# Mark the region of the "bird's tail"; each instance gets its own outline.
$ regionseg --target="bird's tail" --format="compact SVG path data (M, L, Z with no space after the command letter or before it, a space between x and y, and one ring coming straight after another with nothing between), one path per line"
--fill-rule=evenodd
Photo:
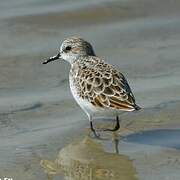
M137 109L137 111L143 108L139 107L141 106L136 105L134 107L136 111Z

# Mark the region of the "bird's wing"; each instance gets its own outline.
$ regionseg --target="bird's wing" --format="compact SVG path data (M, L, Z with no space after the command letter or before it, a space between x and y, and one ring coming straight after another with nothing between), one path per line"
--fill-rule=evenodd
M123 75L123 74L119 72L112 66L106 63L102 62L103 63L100 62L93 66L86 67L82 70L81 74L83 74L83 77L79 78L81 79L80 86L81 92L80 96L85 99L86 99L94 105L94 106L104 108L109 108L122 110L131 111L132 111L139 108L138 107L135 103L135 99L130 87L127 81Z

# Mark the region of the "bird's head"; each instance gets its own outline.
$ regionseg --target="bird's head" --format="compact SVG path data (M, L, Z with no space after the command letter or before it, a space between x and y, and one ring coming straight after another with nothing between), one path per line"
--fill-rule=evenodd
M65 39L63 42L57 55L51 57L43 62L43 64L46 64L52 61L59 60L57 59L62 59L69 62L71 64L81 56L95 56L94 50L93 49L90 43L81 38L77 37L72 37Z

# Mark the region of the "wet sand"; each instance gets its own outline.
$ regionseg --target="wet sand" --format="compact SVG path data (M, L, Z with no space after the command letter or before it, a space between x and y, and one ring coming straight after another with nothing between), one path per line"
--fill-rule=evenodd
M39 1L30 0L26 2L19 0L11 2L3 0L0 9L0 36L1 40L0 49L0 94L1 98L0 107L0 178L7 176L21 180L43 179L47 179L47 172L53 172L49 178L60 179L69 179L68 171L72 175L71 179L78 179L73 173L73 168L66 163L64 171L62 163L55 163L59 158L70 157L64 162L74 161L83 167L87 165L93 170L99 179L106 178L101 176L109 167L115 174L119 170L118 178L134 178L145 180L167 179L176 180L180 179L179 139L180 135L179 111L180 105L180 22L179 18L180 12L180 4L178 0L170 1L156 0L116 1L79 1L75 3L70 1ZM69 91L68 78L69 65L64 62L56 62L45 66L41 64L44 59L56 53L62 40L71 35L81 36L91 42L99 56L105 57L107 61L119 67L128 79L139 105L144 109L137 113L126 113L121 115L122 123L121 131L114 135L102 132L101 136L106 140L89 139L86 143L88 133L88 121L86 116L74 101ZM98 153L112 163L111 167L106 166L99 169L94 164L102 166L101 162L95 162L97 150L89 147L89 141L96 147L101 146ZM90 151L95 155L91 157L93 162L83 162L89 158L89 154L82 157L78 154L73 154L69 149L67 155L61 155L64 149L71 147L81 152L82 145L86 153ZM105 120L100 120L95 123L97 127L113 126L113 122ZM118 155L114 149L114 143L118 140ZM119 158L117 165L121 168L117 170L113 158ZM121 170L133 172L123 174ZM113 179L113 172L112 177L107 173L107 178Z

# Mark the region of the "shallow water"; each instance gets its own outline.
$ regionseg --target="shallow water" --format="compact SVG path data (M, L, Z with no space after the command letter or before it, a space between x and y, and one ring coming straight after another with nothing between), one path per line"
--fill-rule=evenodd
M180 148L180 143L178 139L179 139L180 135L180 130L178 129L158 129L156 130L152 130L146 131L139 133L130 135L125 137L125 142L132 142L142 144L152 145L157 146L168 148L173 148L179 150Z
M79 180L92 179L114 180L118 179L131 180L136 180L136 172L133 166L133 162L127 156L116 153L116 149L114 153L104 151L103 145L88 137L84 137L84 139L79 142L73 143L68 145L61 149L58 155L56 160L54 162L46 160L42 160L40 164L45 170L49 179L53 179L59 175L65 176L65 179L75 179Z
M21 180L43 179L47 179L47 170L54 172L53 176L48 178L61 179L78 179L80 174L74 174L73 167L68 164L71 160L79 163L80 167L87 166L96 173L91 179L102 178L107 174L107 178L126 179L154 180L165 179L180 180L179 138L180 100L180 83L179 79L180 73L180 2L176 0L172 1L166 0L138 0L132 1L118 0L85 1L79 0L75 2L71 0L66 1L48 0L44 1L40 0L16 0L12 2L8 0L2 0L0 4L0 59L0 143L0 178L5 177ZM122 114L122 129L115 135L101 132L102 140L87 138L89 125L85 115L74 101L69 91L68 78L69 65L64 62L57 62L45 66L41 64L44 59L57 53L60 44L65 37L73 35L81 36L91 42L98 56L106 57L107 61L117 66L127 77L139 104L144 109L137 113L128 113ZM113 125L113 121L101 120L94 123L100 128ZM69 157L60 167L53 163L60 157L64 158ZM75 148L78 152L85 148L84 154L73 154L70 148ZM118 140L118 155L114 148L114 144ZM99 147L97 156L95 147ZM92 158L92 164L86 160ZM94 144L92 149L88 143ZM99 162L100 171L96 166ZM67 149L67 155L62 153ZM46 167L50 163L50 170ZM114 163L114 158L119 160ZM46 163L42 167L42 161Z

